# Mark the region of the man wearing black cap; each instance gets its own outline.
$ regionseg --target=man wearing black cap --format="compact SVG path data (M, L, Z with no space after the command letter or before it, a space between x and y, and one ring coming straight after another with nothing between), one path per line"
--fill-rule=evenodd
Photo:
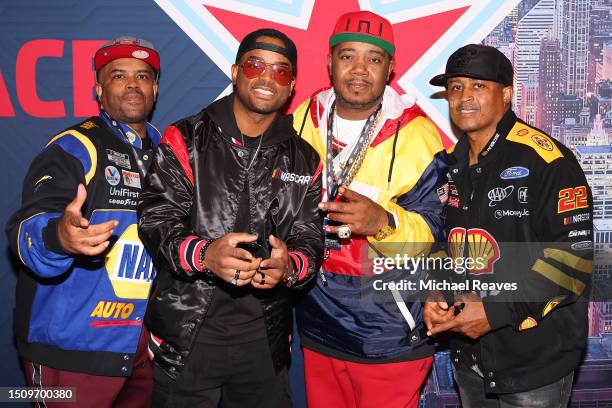
M291 117L278 113L293 90L298 53L293 42L278 30L262 29L249 34L241 42L232 71L233 93L213 103L195 115L178 121L166 130L147 179L139 210L141 237L150 250L159 270L146 321L152 333L151 349L154 354L154 405L161 407L203 406L208 407L291 407L287 375L292 298L296 290L307 284L320 264L322 255L321 220L317 206L321 191L320 162L315 151L295 135Z
M586 345L588 296L592 263L592 197L584 175L572 152L559 142L517 118L511 109L513 70L510 61L496 48L471 44L457 50L448 60L445 73L434 77L429 83L446 88L452 122L463 134L448 155L449 162L447 216L449 251L453 258L481 258L480 267L468 271L467 276L453 273L447 279L464 285L465 290L446 295L447 302L436 292L426 305L424 318L431 336L446 331L458 334L451 339L451 357L463 407L565 407L569 400L574 370L580 362Z
M22 206L9 220L6 228L9 242L25 268L18 276L15 315L17 345L30 387L72 387L77 407L107 407L114 406L147 407L151 401L152 371L146 352L148 333L142 325L150 287L155 274L151 259L138 238L136 212L139 193L154 148L160 140L160 133L147 122L157 94L157 76L160 66L159 56L150 43L136 38L122 37L105 44L95 53L96 89L101 108L100 116L89 118L56 135L32 163L24 182ZM54 402L46 401L46 406L56 406Z

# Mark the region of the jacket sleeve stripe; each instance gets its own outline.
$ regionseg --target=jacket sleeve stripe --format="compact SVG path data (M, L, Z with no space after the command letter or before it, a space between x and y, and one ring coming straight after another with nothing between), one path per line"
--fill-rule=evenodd
M67 153L78 159L83 167L83 170L85 174L85 184L88 184L95 174L97 166L97 151L95 147L88 137L74 130L71 130L60 134L51 139L46 146L46 149L53 145L56 145L60 147Z
M163 342L163 340L154 335L155 334L150 333L150 337L148 343L148 350L147 348L148 355L151 361L154 359L155 355L160 349L160 347Z
M592 273L593 266L593 262L579 257L573 254L563 250L550 248L546 248L544 251L544 256L547 258L553 259L571 268L583 273L590 274Z
M539 259L538 259L532 268L536 272L561 287L578 295L581 294L585 287L584 283L571 277L557 268Z
M180 264L183 269L187 271L192 271L192 269L190 265L187 261L188 257L187 253L187 249L190 243L198 238L197 236L193 235L194 236L189 236L183 240L179 247L179 256Z
M192 261L192 268L201 272L202 270L199 260L200 254L202 248L205 244L207 240L199 240L194 247L191 257Z
M298 251L290 252L289 251L289 255L293 260L295 264L299 271L298 281L302 280L306 277L308 270L309 263L308 262L308 258L302 253Z
M193 186L194 183L193 172L190 163L188 150L179 129L174 126L168 126L161 140L161 143L168 145L180 163L186 176L190 181Z
M18 255L22 263L38 275L42 277L55 277L65 272L72 264L73 258L66 254L62 254L50 251L46 248L43 239L42 232L51 218L57 218L62 215L58 213L38 213L21 222L18 229L17 242Z

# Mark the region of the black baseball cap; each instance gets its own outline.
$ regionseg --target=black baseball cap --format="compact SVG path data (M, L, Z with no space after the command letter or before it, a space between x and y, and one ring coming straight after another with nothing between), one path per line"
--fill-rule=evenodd
M238 64L240 60L245 53L254 49L262 49L278 53L286 57L290 62L293 75L296 76L297 64L297 49L295 43L285 34L275 29L268 28L264 28L252 32L246 35L241 42L237 51L235 63ZM281 47L275 44L263 42L258 42L257 39L264 36L267 37L277 38L283 42L284 47Z
M449 58L446 65L446 70L444 74L434 76L429 82L431 85L447 87L447 79L458 76L491 81L500 83L506 86L511 86L513 83L513 66L509 59L500 51L493 47L480 44L469 44L455 51Z

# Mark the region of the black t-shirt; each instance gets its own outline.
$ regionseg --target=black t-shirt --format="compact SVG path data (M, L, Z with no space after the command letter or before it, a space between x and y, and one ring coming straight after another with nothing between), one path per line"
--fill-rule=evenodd
M217 286L215 290L207 313L198 335L198 341L202 343L222 345L232 345L246 343L266 337L266 332L261 303L257 296L258 290L249 284L239 287L217 279ZM248 183L245 183L246 187L241 195L236 223L233 229L234 232L249 232L250 207ZM245 137L245 146L250 148L249 164L253 160L258 160L259 155L253 159L255 153L260 142L260 137Z

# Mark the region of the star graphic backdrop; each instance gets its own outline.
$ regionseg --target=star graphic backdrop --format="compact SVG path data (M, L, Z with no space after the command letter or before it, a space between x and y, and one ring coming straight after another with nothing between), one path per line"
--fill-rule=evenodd
M298 83L290 110L316 90L329 85L326 63L328 37L340 13L356 10L371 10L388 18L394 26L397 48L397 64L391 85L401 93L414 93L419 104L448 137L447 145L455 140L449 125L446 101L432 96L440 89L428 85L429 78L443 71L447 57L457 48L467 43L483 41L508 15L512 26L533 7L551 1L521 0L243 0L56 0L49 2L34 0L4 0L0 4L0 131L3 136L0 185L0 223L4 225L8 217L19 205L22 179L32 159L53 135L80 119L97 113L91 56L100 44L116 36L131 35L152 41L161 55L160 91L152 121L160 130L179 118L195 113L223 94L230 91L229 73L240 39L247 33L260 27L273 27L285 32L297 43L299 50ZM0 386L22 386L24 379L14 346L12 330L12 310L14 303L15 279L19 266L4 240L0 257L0 296L0 356L4 369L0 371ZM585 362L584 371L596 366L598 371L584 376L585 401L611 401L612 364L602 364L595 357L599 350L609 350L612 338L601 334ZM448 357L441 352L435 362L436 377L426 384L424 407L456 405L458 400L453 386ZM305 406L301 376L301 362L298 345L294 342L294 356L291 374L295 407ZM589 0L590 4L605 8L606 1ZM603 30L604 43L612 41L611 35L606 36ZM606 394L595 394L592 389L605 390Z

